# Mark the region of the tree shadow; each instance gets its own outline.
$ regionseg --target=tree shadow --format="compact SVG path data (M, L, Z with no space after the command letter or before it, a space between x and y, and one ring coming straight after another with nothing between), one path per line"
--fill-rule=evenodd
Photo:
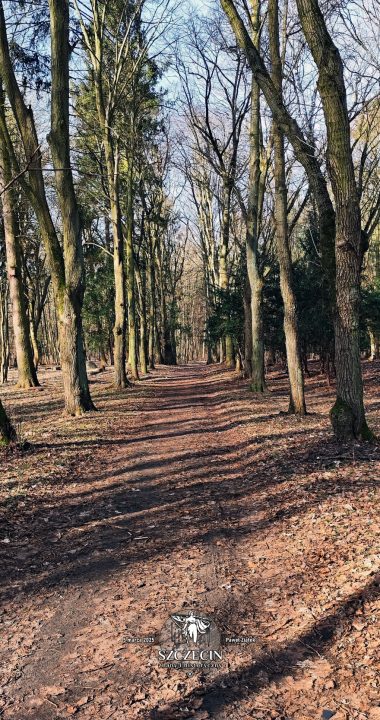
M344 497L349 493L376 487L376 479L364 476L362 482L354 478L311 479L299 486L299 477L305 478L315 467L315 456L327 449L321 441L303 446L295 435L291 456L284 456L283 450L272 451L271 457L258 464L258 458L245 453L251 441L244 441L232 448L226 445L197 452L173 452L172 457L141 460L101 473L93 480L90 472L87 478L90 487L75 478L78 487L68 492L34 498L32 509L26 502L10 508L8 521L3 525L3 533L13 539L10 545L0 545L0 569L1 593L4 601L22 593L32 594L61 583L68 585L105 576L117 570L121 563L131 566L145 558L166 557L180 545L184 547L215 544L221 536L237 543L245 536L251 536L253 541L269 528L302 516L328 499ZM143 541L135 540L141 536L148 538ZM268 443L274 436L265 436ZM368 462L365 454L362 463ZM361 461L356 459L356 469ZM344 462L351 462L349 455Z
M201 708L208 712L212 718L217 718L219 713L224 710L231 712L244 699L273 683L277 683L286 676L294 675L298 664L306 659L320 655L327 650L334 640L335 633L341 623L343 618L354 614L363 603L375 600L380 596L380 573L363 588L355 592L338 605L335 610L316 622L305 632L300 635L292 642L265 650L257 655L252 663L245 666L231 676L229 672L220 674L210 682L206 682L181 699L180 703L175 702L161 710L157 707L150 711L150 720L168 720L173 717L196 696L200 689L203 700Z

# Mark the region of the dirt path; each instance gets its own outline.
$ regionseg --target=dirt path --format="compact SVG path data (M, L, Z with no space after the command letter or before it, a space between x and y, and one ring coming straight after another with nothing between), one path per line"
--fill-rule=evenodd
M309 406L313 413L302 423L278 414L287 407L284 378L274 377L274 393L260 399L249 397L244 383L218 368L198 366L159 370L130 395L117 399L117 416L105 414L113 401L106 383L99 380L98 403L104 411L87 422L79 440L62 441L59 431L36 451L42 453L70 450L71 474L47 487L33 484L6 516L1 548L8 562L3 585L1 715L7 720L50 720L69 717L99 720L193 718L289 718L301 720L324 717L370 719L380 718L378 642L379 635L379 455L376 448L339 449L333 444L326 418L326 390L318 379L309 384ZM192 674L158 667L157 647L127 645L125 636L157 634L173 612L192 607L211 617L224 634L256 637L256 642L242 648L225 648L222 669ZM49 404L41 393L37 404Z

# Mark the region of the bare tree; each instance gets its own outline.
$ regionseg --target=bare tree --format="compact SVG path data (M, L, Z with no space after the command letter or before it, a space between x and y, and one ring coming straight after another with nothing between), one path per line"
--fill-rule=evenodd
M18 374L18 387L25 389L39 385L34 364L29 332L29 322L27 314L26 296L22 274L22 263L20 241L20 236L16 212L17 208L17 200L15 190L15 186L10 184L12 179L12 168L8 150L6 137L3 131L6 126L6 121L4 105L4 95L0 90L0 188L2 203L4 233L10 297L12 305L12 313L14 337Z
M28 105L17 81L10 54L3 6L0 2L0 72L8 99L15 119L22 143L26 161L27 174L21 172L14 147L9 135L6 140L12 163L13 171L19 180L36 214L47 255L51 274L58 322L60 350L62 364L66 412L72 415L78 415L94 407L90 396L87 379L80 317L83 294L83 266L81 262L81 250L77 244L78 236L74 233L65 232L65 246L61 247L47 200L42 168L42 157L32 110ZM65 105L62 109L64 122L68 120L68 110ZM69 172L70 165L61 165L63 176Z
M335 317L335 345L337 380L337 400L331 411L331 420L338 439L348 440L354 437L368 439L371 435L365 419L359 338L360 283L363 258L365 250L361 226L361 215L358 189L355 176L351 145L350 126L342 61L338 50L328 30L317 0L296 0L301 24L318 71L318 88L322 101L327 132L327 165L335 201L336 219L336 299L337 311Z
M229 278L228 257L230 249L230 223L232 211L232 201L238 169L238 155L240 138L244 120L248 112L250 99L247 83L245 61L239 49L231 50L228 46L219 21L206 29L203 22L203 32L192 25L190 50L193 54L193 64L191 69L182 62L179 67L186 101L186 111L193 138L194 148L199 156L203 157L216 174L220 182L220 239L218 263L218 285L221 291L228 292ZM227 366L232 367L234 363L234 349L231 335L225 334L225 355Z
M299 415L305 415L306 411L302 365L301 361L297 317L297 304L293 284L292 261L289 240L288 215L288 202L287 195L284 138L284 132L274 119L273 126L275 197L275 224L277 253L280 270L280 279L281 291L284 307L284 325L290 389L290 397L289 412ZM268 9L269 44L272 69L272 80L281 99L282 97L283 71L282 67L283 63L280 51L278 0L269 0Z

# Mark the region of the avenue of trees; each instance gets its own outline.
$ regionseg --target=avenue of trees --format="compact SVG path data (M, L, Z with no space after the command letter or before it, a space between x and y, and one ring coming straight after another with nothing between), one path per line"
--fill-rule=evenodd
M54 0L26 3L0 0L0 191L2 214L0 233L0 383L7 382L9 366L17 367L18 387L26 391L39 385L39 367L48 365L62 370L65 410L73 417L95 409L88 380L88 371L113 367L115 392L120 392L159 365L199 359L223 363L248 377L252 397L267 390L267 368L280 361L289 379L289 412L302 416L307 412L304 383L311 359L318 359L320 370L336 388L336 400L329 415L337 440L370 440L373 436L365 418L361 358L380 359L380 137L379 58L376 39L380 25L376 0L214 0L207 5L171 0ZM10 410L0 405L0 444L15 440Z

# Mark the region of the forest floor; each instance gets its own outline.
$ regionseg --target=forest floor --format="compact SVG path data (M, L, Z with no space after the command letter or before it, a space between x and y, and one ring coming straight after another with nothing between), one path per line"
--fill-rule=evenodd
M334 394L316 370L307 382L308 415L303 421L280 413L287 409L287 380L279 370L269 376L270 393L261 398L248 393L246 382L220 367L193 366L159 369L128 391L115 395L110 371L91 378L91 388L100 412L73 419L63 417L59 372L48 369L40 373L44 389L21 392L10 384L0 392L31 448L3 453L0 458L1 665L0 688L0 717L9 720L50 720L73 717L83 720L257 719L300 720L380 720L380 448L376 445L338 447L332 436L327 415ZM159 667L157 646L127 644L126 637L158 634L172 613L188 608L212 618L221 632L230 636L254 636L252 644L224 647L221 668L192 673ZM366 364L366 403L370 425L380 434L380 364Z

